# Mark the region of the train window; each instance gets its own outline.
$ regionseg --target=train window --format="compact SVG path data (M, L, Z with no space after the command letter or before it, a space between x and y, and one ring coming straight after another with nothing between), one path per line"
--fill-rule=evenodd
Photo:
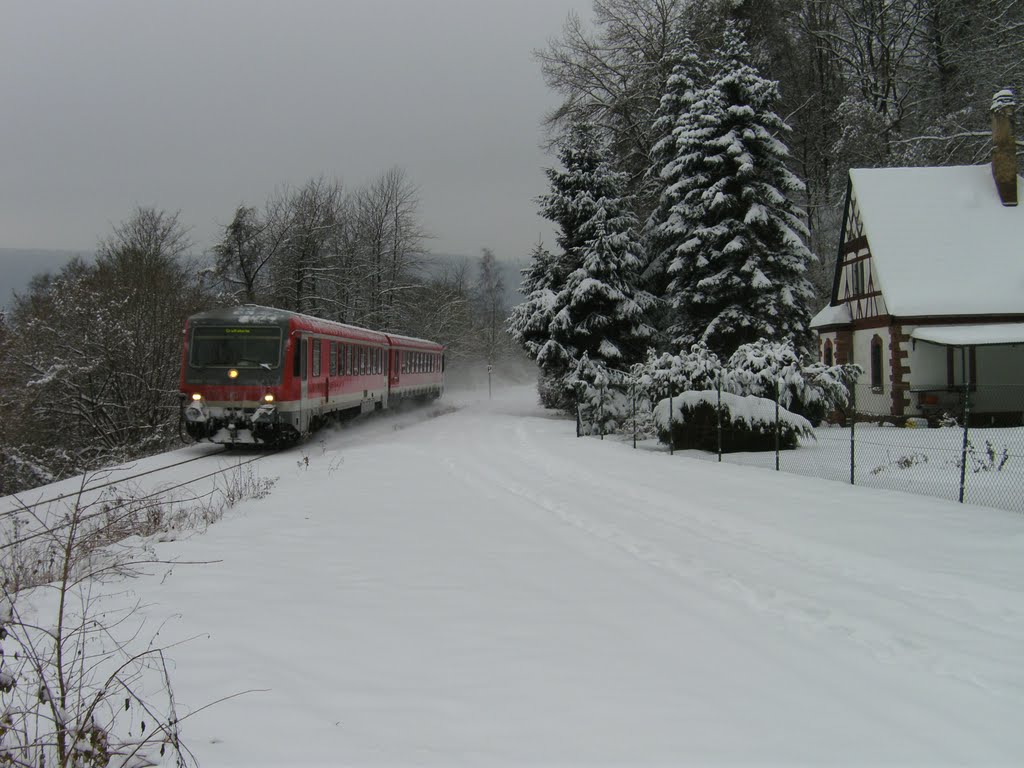
M282 336L280 328L271 326L200 326L193 327L189 348L189 362L193 367L202 368L210 367L267 369L276 368L281 364Z
M310 342L311 346L312 368L312 376L315 378L320 376L321 360L321 340L317 339L311 339Z
M329 353L329 360L328 375L332 376L336 375L337 367L337 342L330 342Z
M383 374L383 359L382 350L378 348L375 352L376 356L376 363L377 369L376 371L378 375Z
M400 356L400 369L401 373L408 373L407 353L401 351Z
M367 362L366 347L360 347L359 352L359 375L366 375L367 371Z

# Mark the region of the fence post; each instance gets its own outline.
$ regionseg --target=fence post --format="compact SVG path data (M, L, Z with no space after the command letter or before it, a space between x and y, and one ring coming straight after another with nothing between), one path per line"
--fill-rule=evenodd
M775 467L776 471L780 471L780 406L779 402L781 395L781 388L777 379L775 385Z
M633 377L632 384L632 410L633 432L633 448L636 449L637 435L636 408L636 379Z
M672 426L673 428L673 418L674 414L673 405L673 398L671 384L669 387L669 409L668 426L670 450L670 455L674 455L674 440Z
M717 378L717 438L718 462L722 463L722 404L721 400L722 392L722 382L721 371Z
M961 361L963 376L963 434L959 494L959 502L964 504L966 476L966 465L969 446L969 417L970 413L969 398L969 371L966 358L966 347L961 347Z
M581 407L577 396L576 411L576 434L577 438L582 437L582 426Z
M850 419L850 484L855 485L855 430L857 409L856 404L856 382L851 386Z

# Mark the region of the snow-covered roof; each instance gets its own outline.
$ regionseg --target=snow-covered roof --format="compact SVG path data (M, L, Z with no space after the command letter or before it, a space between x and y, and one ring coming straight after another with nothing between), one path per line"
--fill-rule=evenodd
M989 165L925 168L851 169L850 175L872 254L873 268L889 314L898 316L1024 313L1024 206L1006 207L1000 201Z
M820 328L835 325L844 325L850 323L852 319L852 315L848 304L844 303L836 306L831 305L827 305L812 318L811 324L811 328Z
M952 346L965 346L998 345L1024 343L1024 322L1012 323L960 325L925 326L915 328L910 334L912 339Z

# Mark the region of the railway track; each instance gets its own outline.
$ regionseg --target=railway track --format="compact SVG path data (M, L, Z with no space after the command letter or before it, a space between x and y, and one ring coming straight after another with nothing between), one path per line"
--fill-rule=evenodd
M0 512L0 528L6 533L0 546L0 559L9 551L44 538L53 536L73 525L104 523L108 520L115 524L142 505L172 505L199 501L212 495L216 490L176 499L173 493L194 484L239 470L277 452L266 451L195 476L190 476L177 482L140 492L125 485L141 478L176 469L195 462L223 457L232 452L227 448L220 448L207 453L113 478L107 472L95 473L102 476L102 482L87 484L85 475L81 484L73 490L28 502L14 495L5 500L10 506ZM54 512L53 506L62 502L74 503L74 512L63 509ZM106 501L102 494L116 490L117 486L125 486L126 492L122 495L114 494Z
M227 453L229 449L225 448L167 465L150 469L92 485L85 485L74 490L45 499L41 499L29 504L18 501L18 506L13 509L4 510L0 514L7 515L28 511L37 507L59 502L85 493L89 493L145 476L172 469L197 461ZM19 494L13 494L9 499L18 499ZM102 474L104 470L100 470L97 474ZM106 470L112 472L117 470Z

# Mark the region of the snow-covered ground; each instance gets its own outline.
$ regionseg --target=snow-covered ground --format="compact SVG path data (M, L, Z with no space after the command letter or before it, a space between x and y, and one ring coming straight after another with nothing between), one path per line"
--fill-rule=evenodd
M237 691L263 689L208 708L182 724L188 744L203 766L615 764L630 765L1016 765L1024 759L1024 521L1020 514L647 450L616 440L576 439L572 423L539 410L531 386L451 397L424 411L371 418L259 462L261 476L279 478L269 497L240 504L204 533L152 544L161 558L215 563L150 567L150 574L105 588L115 595L130 588L162 642L195 637L170 651L180 716Z

